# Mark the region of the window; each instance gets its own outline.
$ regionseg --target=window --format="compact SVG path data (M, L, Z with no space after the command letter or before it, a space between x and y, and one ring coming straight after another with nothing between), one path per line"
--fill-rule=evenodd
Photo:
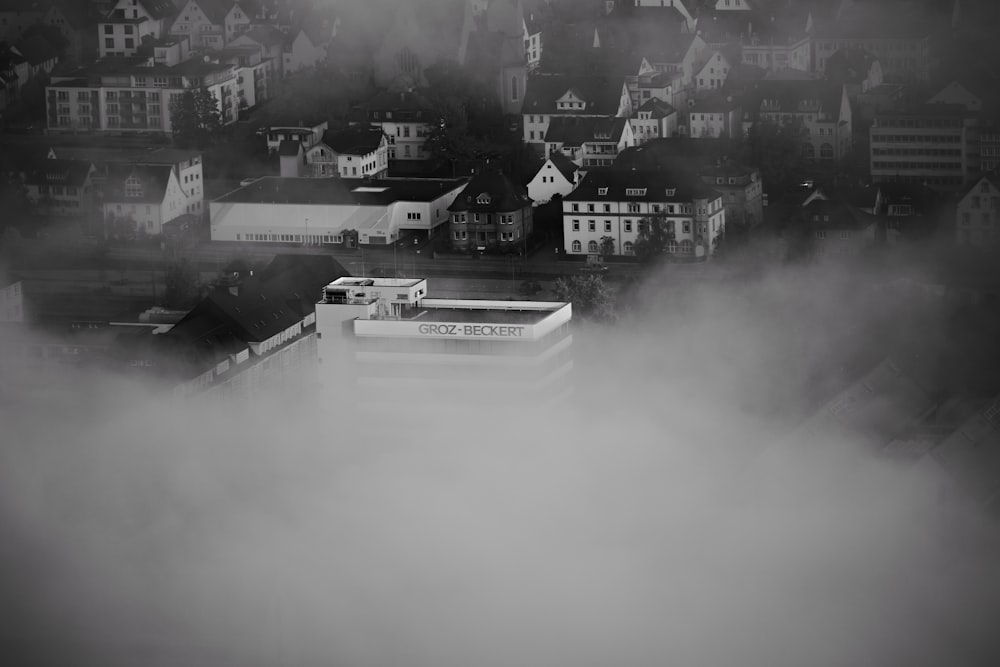
M602 187L598 188L598 194L599 196L603 196L607 195L608 191L608 187Z
M667 244L667 252L673 254L677 253L678 249L678 244L676 240L669 240Z
M579 220L573 220L572 223L572 231L580 231L580 224Z
M576 253L580 253L582 250L582 245L580 241L575 239L572 243L572 252Z
M484 205L489 205L491 202L491 197L489 193L483 192L478 195L476 200L477 204Z
M466 217L466 213L455 213L453 217L455 218L452 220L456 223L465 223L467 219Z
M667 188L665 192L666 197L671 197L675 196L676 190L675 188Z
M604 231L607 232L611 232L612 230L612 222L609 220L605 220L604 223Z
M611 211L611 205L606 203L603 208L605 213L610 213Z
M110 48L108 49L114 48L114 39L112 38L106 38L105 41L105 48Z
M693 245L692 241L688 240L683 240L680 244L680 250L681 254L689 255L693 253Z
M407 220L421 220L422 214L419 212L408 212L407 215Z
M596 230L596 223L594 220L590 220L589 222L588 220L588 231L593 232L597 231Z
M646 192L646 188L626 188L626 196L644 196Z
M598 252L598 243L594 240L590 240L588 243L588 253L594 253Z
M682 226L682 232L688 235L691 231L691 222L689 221L683 221Z
M588 202L587 207L588 212L595 212L595 206L593 203L589 203Z
M579 204L577 203L573 203L572 206L572 211L575 212L579 212Z
M634 255L634 244L630 241L626 241L623 246L625 256L626 255Z
M132 38L127 38L124 40L126 44L124 44L126 49L130 49L134 48L134 39Z
M102 27L104 28L104 34L109 35L110 35L114 33L114 29L112 25L106 24Z
M136 176L129 176L126 180L124 193L126 197L134 198L143 196L143 190L142 183Z
M627 206L627 211L630 213L640 213L640 205L637 203L629 203Z
M627 220L625 221L624 222L624 231L627 232L632 232L632 222L631 220Z

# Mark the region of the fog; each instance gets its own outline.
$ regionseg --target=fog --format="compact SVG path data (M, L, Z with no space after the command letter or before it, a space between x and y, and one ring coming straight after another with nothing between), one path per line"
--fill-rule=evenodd
M81 397L66 401L66 391L3 403L0 455L0 645L10 665L341 665L347 667L622 665L996 665L1000 659L994 623L1000 609L996 527L974 512L939 503L936 484L851 442L802 442L791 436L800 419L849 379L842 360L881 355L874 338L899 312L923 313L928 329L936 311L883 291L858 289L869 281L815 267L778 269L766 276L678 288L676 272L656 277L639 293L644 307L612 327L578 324L574 333L576 395L566 406L478 412L450 409L449 397L430 397L424 419L351 421L334 394L290 402L275 394L248 405L171 405L162 395L116 376L89 374L66 379ZM31 379L3 377L8 387Z

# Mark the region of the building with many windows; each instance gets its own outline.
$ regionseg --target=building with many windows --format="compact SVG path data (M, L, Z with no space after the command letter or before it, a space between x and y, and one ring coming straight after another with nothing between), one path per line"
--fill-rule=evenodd
M420 95L412 92L384 92L375 96L356 110L356 116L352 123L357 125L378 127L388 138L388 160L421 160L430 158L430 154L424 146L426 139L434 123L438 122L430 103Z
M236 122L239 112L239 66L191 59L173 64L157 63L145 58L116 58L104 60L70 73L53 76L46 90L46 119L49 132L68 132L91 131L121 134L136 133L154 133L171 134L173 127L170 111L171 100L178 99L186 92L203 87L216 99L224 125Z
M662 222L669 240L666 249L669 254L681 257L708 257L714 252L717 240L724 235L726 214L721 193L696 179L662 170L637 171L618 169L590 171L577 188L563 199L563 224L566 253L577 255L600 253L606 238L610 239L616 255L633 255L641 227L653 221Z
M328 388L354 400L360 408L376 409L389 417L408 407L417 417L436 407L447 410L480 411L487 415L514 405L535 405L560 398L572 392L572 305L558 302L428 299L426 279L344 277L327 284L315 309L321 379Z
M499 171L487 170L473 177L448 208L450 219L449 226L451 245L458 250L474 249L481 250L494 249L523 251L528 238L533 230L533 213L532 200L527 196L525 188L514 183Z
M970 144L975 143L973 136L975 119L962 105L948 104L927 104L906 109L876 113L870 132L870 163L872 183L891 182L922 183L939 190L959 190L966 186L979 167L971 158Z
M744 131L748 130L752 122L771 121L780 125L787 122L800 122L806 134L802 143L802 158L807 161L829 162L842 159L847 155L853 143L852 110L844 84L804 79L778 79L758 81L749 89L744 104Z

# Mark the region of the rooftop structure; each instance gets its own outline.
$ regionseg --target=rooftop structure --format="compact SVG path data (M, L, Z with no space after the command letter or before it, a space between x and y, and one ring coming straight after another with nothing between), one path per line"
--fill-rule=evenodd
M330 389L339 389L354 397L361 405L394 414L404 405L420 413L436 407L491 410L526 402L535 403L565 395L571 388L567 379L573 365L570 357L572 305L560 302L428 299L426 279L343 277L325 286L316 309L321 375Z

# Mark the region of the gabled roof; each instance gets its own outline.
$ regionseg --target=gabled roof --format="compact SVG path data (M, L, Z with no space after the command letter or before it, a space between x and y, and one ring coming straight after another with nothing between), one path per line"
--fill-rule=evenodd
M564 201L596 201L600 200L615 201L689 202L695 199L714 199L721 196L718 192L707 186L689 172L665 170L631 170L610 168L590 170L576 189L564 197ZM631 194L626 191L637 191L642 194Z
M489 169L474 176L447 209L452 212L460 211L503 212L516 211L531 205L531 200L527 195L524 188L516 184L499 171Z
M657 97L651 97L638 108L637 112L650 113L652 118L657 119L663 118L678 112L674 107Z
M809 112L802 110L802 105L814 103L818 104L820 112L839 120L843 95L843 84L813 80L761 80L749 88L745 102L745 109L754 111L761 110L764 103L776 104L778 107L767 110L784 113Z
M27 172L25 179L26 184L51 185L60 185L74 187L80 187L85 184L93 166L91 161L66 159L45 159L37 162L34 168Z
M580 168L559 150L551 152L548 160L570 183L574 182L576 173Z
M210 22L214 25L220 25L224 24L225 18L228 13L234 4L233 0L189 0L198 6Z
M380 128L371 126L367 127L356 126L345 129L335 133L325 132L323 142L338 154L353 155L366 155L376 150L380 145L385 137L384 133Z
M139 203L159 204L163 202L172 173L172 167L167 165L114 165L110 169L106 180L104 202ZM142 184L141 193L137 196L126 196L126 181L133 176Z
M617 113L624 84L624 79L620 77L596 76L573 76L553 74L541 74L528 77L521 113L563 114L572 115L598 115L611 116ZM556 103L570 88L577 92L578 96L586 102L586 108L582 110L564 110L556 108Z
M139 5L143 7L150 16L155 20L165 19L175 16L178 10L171 0L135 0ZM111 20L117 20L123 18L121 11L113 8L106 17Z

